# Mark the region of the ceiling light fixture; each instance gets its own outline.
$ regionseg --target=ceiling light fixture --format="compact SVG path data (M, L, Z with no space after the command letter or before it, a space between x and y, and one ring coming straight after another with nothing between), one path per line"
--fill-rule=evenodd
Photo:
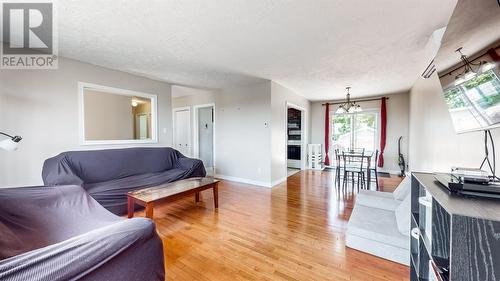
M361 106L354 101L351 101L350 96L350 88L352 87L346 87L347 93L346 97L346 101L340 105L336 112L338 114L351 113L358 112L362 111L362 110Z
M458 85L475 78L479 74L483 73L494 68L496 64L482 60L478 63L474 63L464 54L462 52L463 46L454 51L460 54L460 58L463 64L464 69L463 72L456 75L455 80L455 85Z
M137 107L138 106L138 102L136 100L132 100L131 104L133 107Z

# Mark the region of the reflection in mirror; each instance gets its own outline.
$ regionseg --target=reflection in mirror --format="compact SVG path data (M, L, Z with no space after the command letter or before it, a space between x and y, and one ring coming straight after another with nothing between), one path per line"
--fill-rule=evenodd
M461 133L473 131L485 130L500 126L500 18L498 14L500 8L495 1L481 0L464 0L458 2L444 34L441 47L434 61L436 65L443 91L443 96L456 132Z
M139 143L152 142L156 141L156 132L155 128L156 120L155 112L156 106L156 96L152 95L124 90L93 85L81 85L80 89L81 101L81 118L82 126L83 144L101 144L124 143Z

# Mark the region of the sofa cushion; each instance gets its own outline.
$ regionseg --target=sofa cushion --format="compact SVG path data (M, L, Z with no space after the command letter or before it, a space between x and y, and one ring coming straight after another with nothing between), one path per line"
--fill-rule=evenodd
M137 175L99 183L85 184L84 187L90 195L111 212L117 214L124 214L127 210L127 192L170 182L176 181L185 178L187 171L179 169L172 169L162 172Z
M29 280L96 280L165 280L164 258L161 240L158 236L153 222L145 218L135 218L126 220L122 219L114 223L95 229L91 229L87 232L57 243L0 261L0 280L6 281Z
M392 193L386 192L369 191L365 190L361 190L359 194L356 197L355 203L365 206L370 207L382 209L390 211L393 211L400 205L401 201L393 199Z
M354 235L349 235L349 233L346 237L346 246L361 251L380 257L386 259L406 265L409 265L410 261L410 250L383 243L378 242L368 239Z
M411 209L411 194L408 194L401 204L396 208L395 213L397 225L398 229L401 234L408 235L410 234L410 221L411 213L410 215Z
M365 206L356 203L348 223L347 232L348 235L354 235L382 243L388 244L405 249L409 249L409 236L403 235L398 231L398 229L394 212Z
M410 192L411 190L411 176L407 175L409 176L406 176L394 191L393 194L394 199L396 200L403 201Z

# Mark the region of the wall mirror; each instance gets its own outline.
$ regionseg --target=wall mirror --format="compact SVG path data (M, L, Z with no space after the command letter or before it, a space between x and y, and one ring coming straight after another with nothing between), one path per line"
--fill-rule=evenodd
M79 84L80 124L80 141L81 145L103 144L149 143L157 143L157 99L156 95L80 82Z

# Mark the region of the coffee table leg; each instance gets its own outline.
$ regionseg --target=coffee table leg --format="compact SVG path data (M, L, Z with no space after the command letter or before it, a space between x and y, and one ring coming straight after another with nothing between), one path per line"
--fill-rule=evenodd
M200 194L201 193L197 192L195 194L195 201L196 203L200 202Z
M134 199L132 197L128 196L128 218L132 218L134 216L134 212L135 206Z
M145 209L146 217L150 219L153 219L153 203L151 202L152 203L147 203Z
M218 206L218 183L215 183L213 187L214 203L214 205L217 210Z

